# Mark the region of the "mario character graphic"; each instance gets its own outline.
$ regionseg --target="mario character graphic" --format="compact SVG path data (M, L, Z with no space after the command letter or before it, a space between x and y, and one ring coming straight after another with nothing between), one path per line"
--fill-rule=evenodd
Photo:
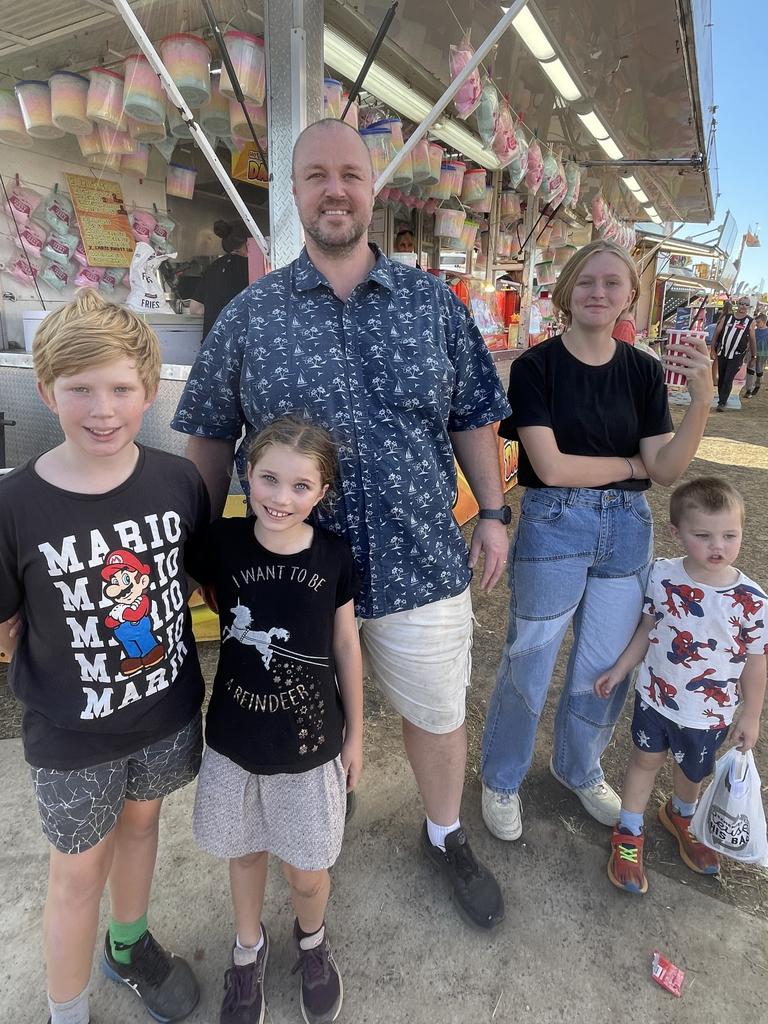
M166 652L164 646L158 642L151 631L150 604L148 595L150 567L139 560L133 552L123 549L116 549L109 553L101 570L102 577L105 581L104 593L114 603L104 621L105 625L112 629L126 656L119 662L122 675L131 676L144 669L153 667L164 659Z
M671 649L667 653L667 658L672 664L682 665L686 668L691 668L690 662L705 660L700 653L700 649L716 650L717 645L716 640L710 638L706 641L694 641L692 633L688 631L681 631L672 626L668 626L675 634L671 644Z
M671 616L679 618L681 610L686 616L702 617L704 613L700 603L704 597L704 592L700 589L683 584L677 585L667 579L661 581L666 594L666 599L663 603L668 610ZM680 601L680 611L675 602L675 597Z

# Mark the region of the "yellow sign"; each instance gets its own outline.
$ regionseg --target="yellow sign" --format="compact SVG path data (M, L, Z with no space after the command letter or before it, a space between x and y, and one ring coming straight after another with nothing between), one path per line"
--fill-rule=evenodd
M231 163L231 176L235 179L263 188L268 188L268 175L267 170L260 158L258 150L254 144L247 144L240 150L232 154Z
M66 173L70 194L75 210L83 244L89 264L95 267L129 267L134 253L135 243L126 211L120 185L113 181Z

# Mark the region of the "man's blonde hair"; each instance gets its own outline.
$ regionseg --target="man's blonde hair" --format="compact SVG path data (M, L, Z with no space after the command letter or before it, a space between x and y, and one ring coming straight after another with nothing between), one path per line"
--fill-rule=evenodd
M154 396L158 388L162 361L157 337L141 318L126 308L107 301L93 288L79 290L73 301L46 317L37 330L32 347L33 363L37 378L43 388L49 393L58 377L69 377L90 367L101 366L124 356L133 362L148 397Z
M640 282L637 267L629 252L615 243L602 239L598 239L581 248L569 260L561 271L552 293L552 301L554 306L565 315L569 323L571 319L571 299L576 282L586 263L592 256L601 253L608 253L619 258L626 268L630 279L630 284L634 294L627 310L634 310L640 290Z

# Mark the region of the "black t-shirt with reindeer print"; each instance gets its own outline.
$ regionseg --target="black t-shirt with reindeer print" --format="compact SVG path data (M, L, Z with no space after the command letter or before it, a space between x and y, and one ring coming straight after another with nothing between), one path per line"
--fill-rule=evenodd
M218 519L188 553L187 568L196 581L215 587L221 626L220 656L206 721L207 745L253 774L302 773L330 761L341 752L344 716L336 681L333 654L334 617L337 609L353 599L359 587L350 549L340 538L316 527L310 547L296 554L282 555L267 551L255 538L252 519Z

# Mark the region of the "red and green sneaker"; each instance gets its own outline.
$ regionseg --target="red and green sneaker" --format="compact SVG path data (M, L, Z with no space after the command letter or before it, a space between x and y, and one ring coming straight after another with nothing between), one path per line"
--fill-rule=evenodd
M617 827L613 831L611 839L611 853L607 867L607 873L612 883L617 887L633 894L643 894L647 892L648 883L643 866L644 835L635 836L625 830L621 830Z
M718 874L720 870L720 860L716 852L699 842L690 830L691 817L685 817L674 812L671 799L659 808L658 816L662 825L677 841L679 854L684 863L692 870L697 873L708 875Z

